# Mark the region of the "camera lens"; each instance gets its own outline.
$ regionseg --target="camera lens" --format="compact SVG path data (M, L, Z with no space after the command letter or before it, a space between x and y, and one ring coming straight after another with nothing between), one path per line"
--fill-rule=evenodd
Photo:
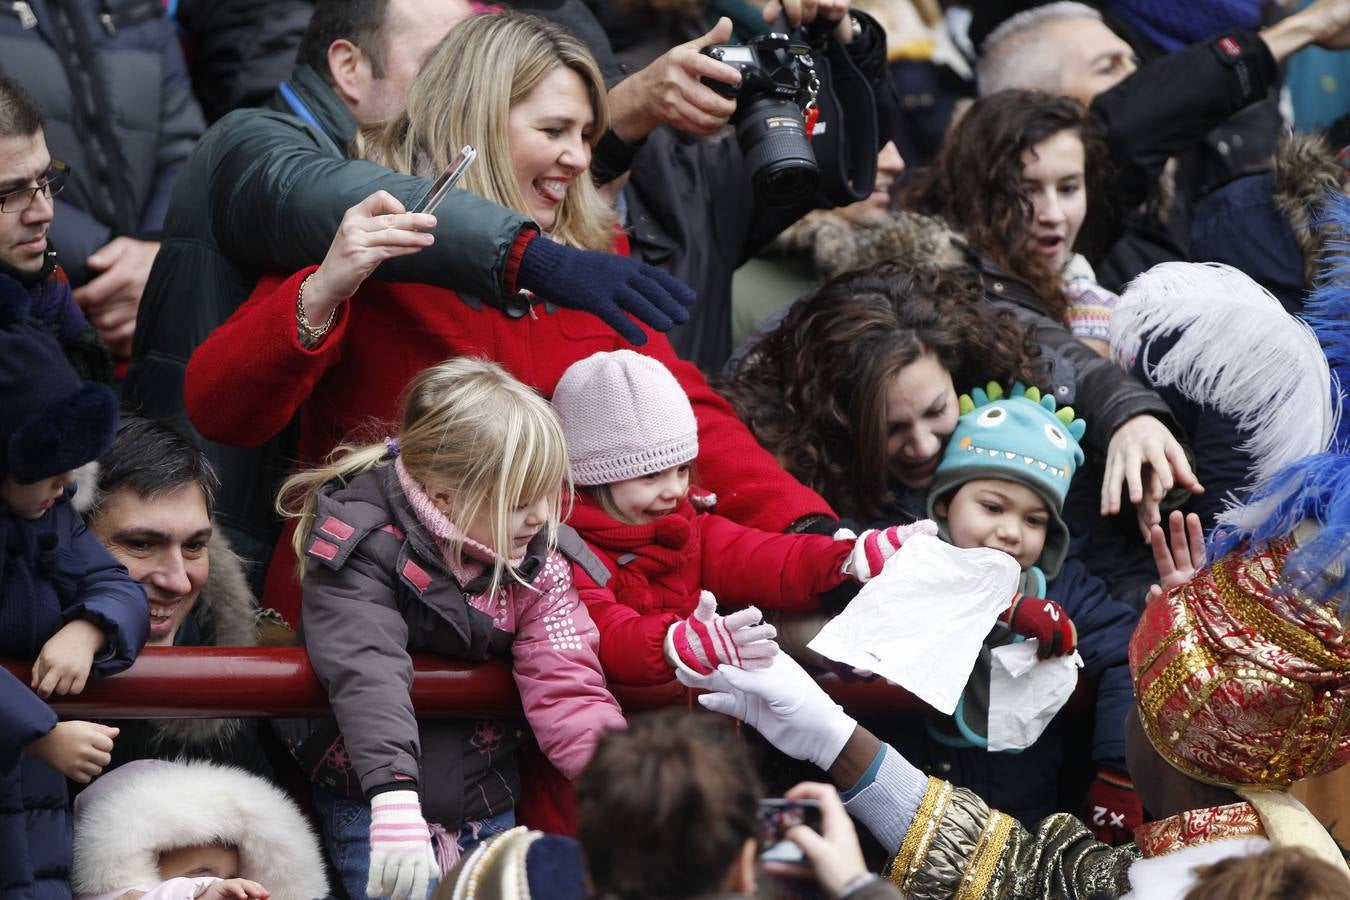
M795 103L767 98L758 98L741 106L734 117L738 141L749 171L755 196L762 203L775 206L792 205L808 201L814 194L819 181L819 172L813 152L807 138L801 112Z

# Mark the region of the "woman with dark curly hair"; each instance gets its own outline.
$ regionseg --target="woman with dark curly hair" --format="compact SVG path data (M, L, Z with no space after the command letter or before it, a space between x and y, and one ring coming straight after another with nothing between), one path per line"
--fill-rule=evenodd
M1057 402L1072 404L1089 425L1084 445L1091 457L1102 458L1100 512L1103 517L1121 512L1123 487L1136 509L1143 533L1161 520L1160 502L1176 486L1197 493L1201 491L1179 439L1185 436L1162 398L1085 344L1070 328L1100 338L1091 319L1109 317L1109 308L1074 317L1072 297L1088 295L1088 307L1101 303L1093 281L1081 282L1091 271L1073 251L1088 213L1093 184L1105 173L1105 153L1097 124L1077 101L1033 91L1010 90L980 98L953 129L933 166L921 175L905 197L909 208L941 218L965 235L989 298L1021 319L1048 360Z
M827 498L837 513L863 524L885 520L900 512L922 517L922 491L932 476L944 446L956 424L958 388L994 380L1046 385L1021 325L983 300L979 288L957 275L926 267L907 269L899 263L883 263L870 269L844 273L795 305L773 330L762 335L731 382L721 388L761 443L774 452L783 468Z

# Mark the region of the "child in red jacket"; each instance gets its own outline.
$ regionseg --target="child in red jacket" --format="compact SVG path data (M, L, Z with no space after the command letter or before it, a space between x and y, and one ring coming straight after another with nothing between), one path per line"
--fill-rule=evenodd
M722 663L751 668L766 666L776 649L774 627L762 623L757 607L804 612L818 608L819 595L850 579L865 583L915 530L937 533L931 522L865 533L839 541L823 535L770 533L747 528L708 511L717 498L691 486L692 462L699 453L697 427L689 400L671 373L658 361L627 350L597 353L568 367L551 398L563 423L575 496L569 522L595 550L613 574L604 588L576 569L575 582L600 633L600 661L610 681L645 686L672 680L677 665L705 675ZM724 616L717 614L717 602L746 609Z

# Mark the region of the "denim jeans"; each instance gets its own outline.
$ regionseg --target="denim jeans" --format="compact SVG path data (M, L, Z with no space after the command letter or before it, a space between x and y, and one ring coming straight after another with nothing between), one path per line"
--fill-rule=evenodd
M316 785L313 791L326 851L347 895L353 900L365 900L370 862L369 832L371 820L371 810L368 804L338 796ZM514 809L484 820L464 823L459 829L457 840L461 853L466 853L482 841L515 827ZM437 883L434 879L429 886L428 897L434 892Z

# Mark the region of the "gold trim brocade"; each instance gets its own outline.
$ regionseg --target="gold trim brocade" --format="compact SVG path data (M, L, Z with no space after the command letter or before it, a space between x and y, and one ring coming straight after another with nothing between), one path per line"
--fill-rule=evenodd
M1181 685L1202 669L1213 667L1217 662L1209 647L1199 644L1185 650L1172 660L1157 677L1146 688L1139 702L1148 719L1156 720L1163 705L1178 692Z
M953 788L949 782L930 777L924 796L906 833L903 843L891 865L890 880L901 891L907 893L913 877L921 867L938 825L945 813Z
M1238 620L1255 632L1266 635L1277 646L1296 653L1320 666L1337 671L1350 671L1350 661L1328 651L1323 643L1318 637L1294 623L1288 621L1256 601L1236 585L1226 567L1221 563L1213 567L1215 588ZM1259 565L1256 561L1248 561L1244 559L1242 565ZM1249 573L1257 582L1262 580ZM1282 570L1282 559L1277 561Z
M977 900L985 894L1000 861L1013 827L1013 821L1008 815L992 810L984 825L954 900Z

